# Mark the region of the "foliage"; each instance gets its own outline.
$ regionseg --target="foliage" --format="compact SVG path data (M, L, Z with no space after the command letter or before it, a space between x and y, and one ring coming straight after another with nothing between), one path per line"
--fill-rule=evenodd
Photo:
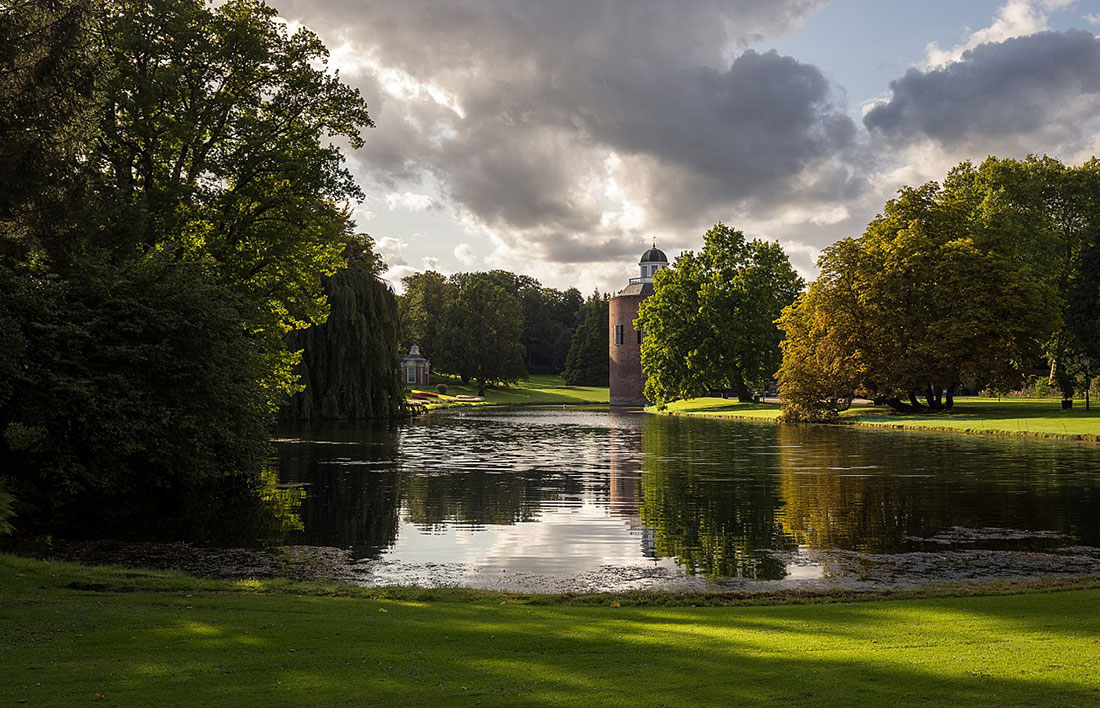
M519 344L520 368L513 361L500 370L507 372L498 381L514 380L529 374L558 373L563 369L573 333L578 324L582 302L576 289L561 291L544 287L534 278L501 270L477 273L459 273L448 278L434 271L413 274L402 279L404 291L399 304L403 333L406 340L419 342L423 353L431 360L434 371L460 374L465 382L474 377L463 343L469 340L462 323L477 316L469 309L472 302L468 298L460 301L460 295L469 282L478 281L478 288L490 283L516 303L518 311L511 314L517 326L512 344Z
M108 72L99 134L89 161L95 172L104 228L94 244L124 258L136 253L158 253L174 260L207 262L222 282L253 306L246 319L248 334L263 343L271 370L265 384L287 395L296 389L283 334L324 320L327 306L320 280L343 265L342 253L352 225L340 204L361 196L333 139L338 138L356 148L362 144L360 129L372 125L361 96L326 70L328 52L315 34L303 29L291 33L272 8L257 0L233 0L212 8L200 0L114 0L108 4L106 23Z
M454 345L449 339L449 317L452 310L455 292L453 283L440 273L433 271L410 274L402 279L403 295L398 299L402 336L405 340L418 342L422 353L431 361L433 371L456 372L457 366Z
M323 281L350 260L357 275L346 275L332 291L342 308L357 303L353 291L370 292L381 316L364 324L378 360L371 361L372 409L393 409L382 397L395 374L396 318L392 295L376 279L378 269L355 264L362 253L344 253L352 234L346 203L361 196L336 145L361 145L360 129L372 125L361 96L327 69L327 50L309 30L293 31L259 0L233 0L215 5L198 0L34 0L7 4L0 32L0 349L0 463L24 512L45 523L113 499L129 505L148 491L260 472L273 413L288 394L301 388L294 370L301 356L287 346L286 333L325 321L328 305Z
M152 261L121 266L92 261L80 263L69 279L61 280L0 269L0 311L6 312L15 350L6 350L6 398L0 404L0 427L4 428L0 460L24 509L31 508L40 519L54 519L61 509L99 497L124 494L139 487L202 482L219 475L258 469L267 452L266 437L273 392L259 385L266 373L266 358L254 339L242 336L241 303L201 264L165 264Z
M526 375L522 358L523 350L520 340L523 322L521 306L516 297L499 284L491 273L458 274L455 278L456 289L452 307L448 315L448 339L453 352L453 360L459 374L478 381L478 395L484 396L486 386L495 383L515 382Z
M447 384L443 383L439 383L441 384L437 384L436 389L437 393L443 395L447 394L448 388Z
M0 536L12 533L14 529L11 520L15 515L14 505L15 499L7 490L5 481L0 477Z
M980 194L970 188L970 167L965 164L951 174L944 186L934 183L902 189L859 239L845 239L826 249L819 260L820 278L784 313L779 323L788 336L778 377L788 419L815 420L832 418L855 395L866 396L901 411L950 408L958 386L973 379L993 387L1011 387L1041 354L1043 343L1057 325L1058 313L1051 286L1020 256L1019 246L1002 237L981 209Z
M1090 376L1088 353L1100 346L1094 308L1089 307L1099 286L1094 252L1100 240L1100 162L1094 158L1077 167L1068 166L1053 158L1030 156L1023 160L989 158L976 169L965 163L952 172L949 181L970 189L979 197L983 224L1000 243L1010 249L1014 258L1025 265L1053 290L1061 324L1047 342L1046 353L1050 368L1050 382L1061 389L1063 398L1071 398L1076 390L1082 390Z
M293 396L280 414L285 419L302 420L360 419L401 415L404 402L404 390L399 377L398 347L399 343L397 302L392 290L377 277L382 265L368 236L351 239L347 250L348 266L323 281L331 310L326 321L305 330L292 332L287 336L291 349L302 349L302 361L298 371L305 389Z
M743 400L750 396L749 386L763 387L779 364L781 332L774 323L784 308L792 302L804 284L792 267L782 248L776 243L746 239L741 232L719 223L705 234L704 246L698 255L688 250L670 267L657 272L653 295L642 301L636 326L646 333L641 346L642 365L647 375L645 397L661 406L675 399L703 396L710 388L735 388Z
M0 26L0 259L14 259L37 265L34 253L43 250L60 251L72 235L76 221L72 214L85 189L85 172L75 168L94 133L97 83L101 73L99 51L91 37L98 31L95 0L15 0L4 4Z
M584 304L581 313L581 321L573 335L562 375L565 382L571 385L604 386L609 382L609 301L607 295L601 295L597 290Z

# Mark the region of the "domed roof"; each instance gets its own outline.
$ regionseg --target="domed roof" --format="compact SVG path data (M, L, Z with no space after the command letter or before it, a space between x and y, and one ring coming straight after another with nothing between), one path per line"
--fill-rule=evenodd
M667 263L669 262L666 254L654 246L644 253L641 258L640 263L651 263L655 262L662 263Z

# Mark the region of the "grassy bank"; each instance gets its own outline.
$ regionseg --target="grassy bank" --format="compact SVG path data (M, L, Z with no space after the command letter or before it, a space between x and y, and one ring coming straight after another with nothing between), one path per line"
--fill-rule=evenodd
M911 414L898 414L884 407L870 406L856 406L841 415L842 422L861 426L904 430L909 429L996 435L1040 437L1100 441L1100 407L1086 412L1081 402L1076 402L1073 409L1063 412L1057 399L996 399L969 397L957 399L954 410L935 413ZM777 420L781 407L777 404L753 404L714 398L703 398L672 403L665 413L672 415L687 415L764 420Z
M609 404L609 388L603 387L571 386L566 384L560 376L532 376L511 386L488 388L482 402L467 402L455 400L459 396L478 396L476 384L463 385L458 377L441 379L447 386L447 394L424 402L429 410L453 407L497 405L554 405ZM413 390L424 390L433 393L437 392L434 386L430 388Z
M311 595L316 586L196 580L180 574L83 567L0 556L0 702L43 706L105 698L112 705L546 705L785 705L793 702L817 706L882 705L960 706L1093 705L1100 701L1099 588L1037 593L825 604L724 607L639 607L540 605L512 602L507 596L443 591L443 602Z

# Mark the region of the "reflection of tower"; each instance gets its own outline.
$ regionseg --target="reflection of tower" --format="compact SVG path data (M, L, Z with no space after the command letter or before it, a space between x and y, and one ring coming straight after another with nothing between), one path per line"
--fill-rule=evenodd
M635 329L634 324L641 302L654 292L653 283L655 273L669 265L666 255L655 246L644 253L639 263L641 276L630 279L628 285L609 301L609 372L610 406L644 406L647 402L644 396L645 377L640 363L640 346L644 333Z
M613 414L609 442L610 464L609 497L610 510L615 514L637 517L641 491L641 457L640 432L637 427L615 427L615 418L626 418L627 416Z
M641 554L649 559L655 557L652 533L644 525L640 516L640 507L642 499L642 457L641 416L625 413L616 413L612 410L609 434L609 506L611 513L626 518L632 531L641 531Z

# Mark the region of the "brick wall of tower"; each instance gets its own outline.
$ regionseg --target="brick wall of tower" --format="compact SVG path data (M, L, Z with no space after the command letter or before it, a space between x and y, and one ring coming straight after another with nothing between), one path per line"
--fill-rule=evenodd
M640 294L616 295L609 301L609 371L610 405L618 407L635 407L648 405L643 393L645 380L640 361L640 347L633 321L637 318L639 306L645 295ZM623 341L621 345L615 345L615 325L623 325Z

